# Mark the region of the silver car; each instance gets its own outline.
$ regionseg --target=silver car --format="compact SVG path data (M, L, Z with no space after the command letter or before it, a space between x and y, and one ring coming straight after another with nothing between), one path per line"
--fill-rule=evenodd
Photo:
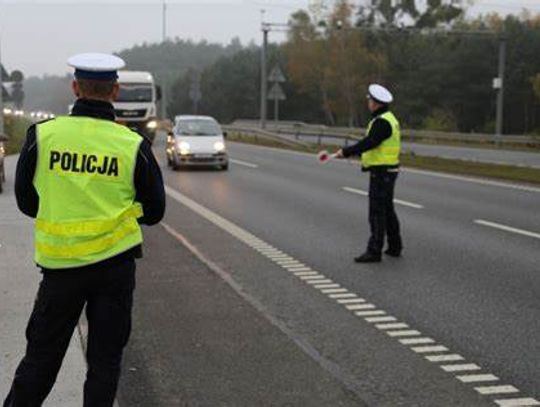
M215 166L223 170L227 170L229 162L225 144L225 134L216 120L207 116L182 116L176 116L173 130L169 135L167 141L167 157L168 165L175 170L184 167L207 166Z
M4 144L7 140L8 139L4 135L0 135L0 194L3 190L3 184L5 181L5 174L4 159L6 151L5 148L5 144Z

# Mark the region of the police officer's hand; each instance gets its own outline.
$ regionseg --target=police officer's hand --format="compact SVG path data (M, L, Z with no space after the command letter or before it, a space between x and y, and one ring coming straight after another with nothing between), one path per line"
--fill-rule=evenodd
M338 151L334 153L334 157L338 159L340 159L344 158L343 150L341 149L338 150Z

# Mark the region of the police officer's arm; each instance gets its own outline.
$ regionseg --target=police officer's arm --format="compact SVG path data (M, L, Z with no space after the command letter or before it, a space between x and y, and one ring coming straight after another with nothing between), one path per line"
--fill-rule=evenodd
M139 219L139 223L150 225L156 224L163 218L165 210L165 194L163 180L160 168L152 152L150 142L145 138L140 146L137 158L134 179L136 194L135 200L143 205L144 216Z
M19 157L16 170L15 185L15 194L18 207L25 215L35 218L37 214L39 206L39 197L33 183L34 174L36 169L37 157L36 126L32 125L27 131L27 135L26 140Z
M351 146L342 149L342 156L346 158L352 156L359 156L363 153L377 147L392 135L392 129L390 123L386 120L378 118L373 123L368 135L357 143Z

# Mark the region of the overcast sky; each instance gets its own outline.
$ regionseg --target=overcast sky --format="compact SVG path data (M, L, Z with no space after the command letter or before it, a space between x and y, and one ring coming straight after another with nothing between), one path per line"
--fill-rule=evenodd
M145 42L160 42L162 34L162 0L133 0L129 1L79 0L48 1L40 0L0 0L0 28L2 61L8 70L21 69L27 76L47 74L63 74L70 71L64 63L70 55L82 52L114 52ZM239 37L244 44L252 40L260 43L261 8L266 10L265 20L275 22L286 22L290 14L296 10L307 6L308 0L167 0L167 37L198 40L205 39L211 42L228 43L233 37ZM477 0L471 10L472 15L494 11L505 14L518 13L524 8L540 13L540 0ZM273 39L282 39L279 33Z

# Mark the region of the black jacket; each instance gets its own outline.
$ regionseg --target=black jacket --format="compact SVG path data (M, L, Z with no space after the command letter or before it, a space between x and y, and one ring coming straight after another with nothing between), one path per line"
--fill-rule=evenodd
M355 144L351 146L343 148L343 157L360 156L365 152L376 148L392 135L392 129L390 124L387 120L377 117L387 112L389 107L385 106L372 113L372 118L376 118L367 136ZM392 166L379 166L367 168L363 168L365 171L394 169L399 167L399 165Z
M139 219L139 223L149 225L157 224L163 217L165 209L165 197L164 186L161 171L152 151L150 142L142 136L143 140L139 148L134 175L134 182L136 193L135 200L143 205L144 216ZM15 193L18 207L25 215L35 218L39 207L39 196L33 183L37 160L37 150L36 125L31 125L27 131L26 141L21 151L17 165L15 184ZM84 99L78 99L72 110L72 116L82 116L115 121L114 107L108 102ZM124 260L142 256L141 246L138 246L112 258L86 267L101 267Z

